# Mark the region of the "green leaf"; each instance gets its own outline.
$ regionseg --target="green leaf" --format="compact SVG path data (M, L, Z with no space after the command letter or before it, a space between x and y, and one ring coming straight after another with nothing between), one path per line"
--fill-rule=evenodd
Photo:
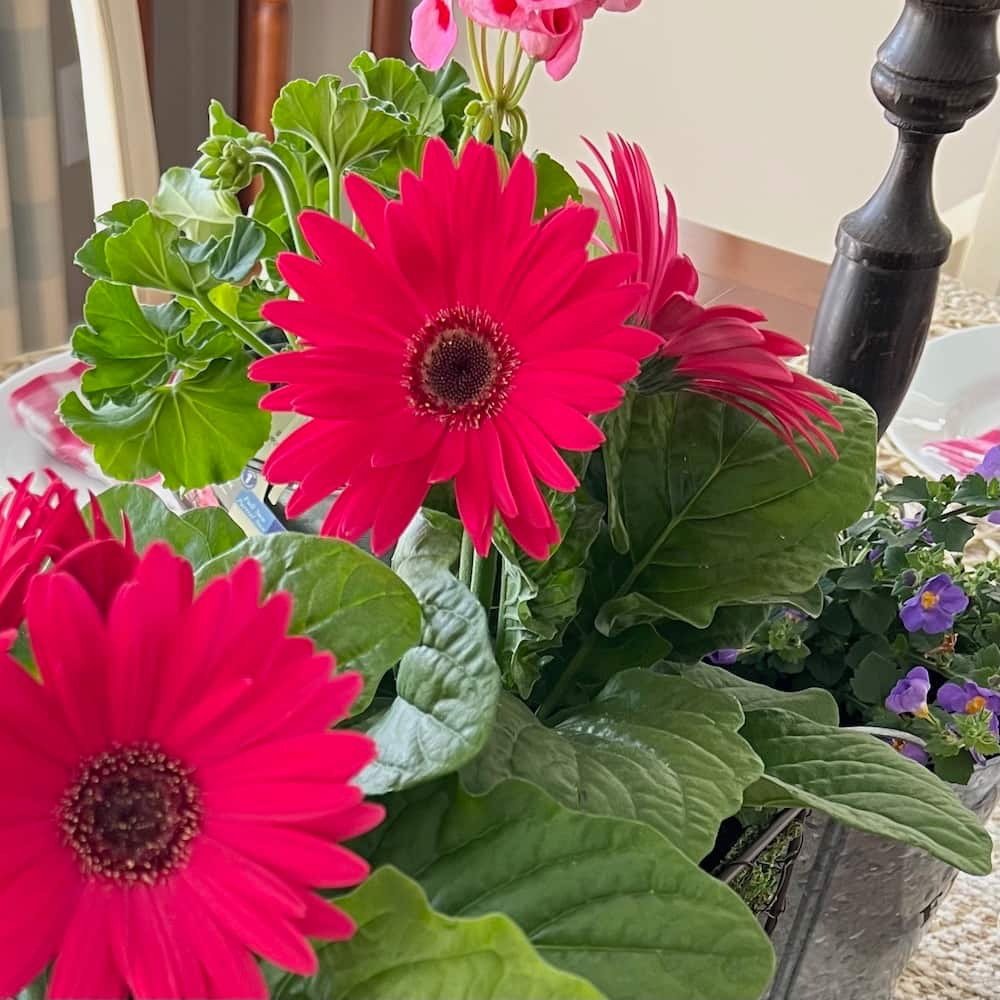
M76 393L66 396L59 411L70 430L94 447L95 460L109 477L125 481L147 479L160 472L168 489L201 487L234 479L268 438L271 417L257 406L266 387L249 381L245 359L215 360L199 375L143 391L127 402L108 401L92 409Z
M650 668L671 654L671 644L649 625L631 628L611 638L593 632L588 648L580 665L579 680L591 687L602 685L618 674L626 670Z
M188 296L195 296L212 288L216 283L209 273L207 261L190 262L179 251L180 232L171 222L150 213L140 216L127 230L109 237L104 248L110 276L114 281L140 287L160 289Z
M252 537L205 566L197 576L200 584L229 571L241 560L252 557L262 563L265 592L289 591L293 599L292 632L310 637L320 649L334 653L339 667L358 671L365 679L365 689L352 711L359 714L371 701L381 677L421 638L421 618L419 604L407 585L381 562L347 542L291 533Z
M402 1000L462 997L477 1000L601 1000L603 994L585 980L556 969L544 962L515 923L501 913L460 920L433 911L419 886L393 867L382 867L355 891L338 898L335 904L353 919L358 930L349 940L318 945L319 971L308 980L283 974L272 987L271 995L277 1000L294 997L303 1000Z
M935 774L940 780L954 784L961 785L967 784L975 770L975 763L971 755L965 750L953 756L947 757L935 756L933 761Z
M150 211L155 215L171 223L187 237L198 244L215 237L220 239L231 231L234 218L241 213L239 203L234 194L213 189L210 181L193 169L175 166L170 168L162 175L158 191L150 205Z
M613 1000L751 1000L764 991L773 965L770 945L755 919L733 892L703 871L655 831L643 823L588 815L567 809L528 782L508 779L484 796L471 796L450 778L390 797L386 821L359 845L375 865L391 864L419 880L435 910L468 918L502 911L523 929L543 959L557 967L587 978Z
M737 733L745 719L737 701L727 695L697 687L679 677L657 675L645 670L631 670L615 677L593 703L571 711L552 730L542 726L522 702L505 694L488 748L461 773L464 786L471 792L485 793L510 776L532 781L566 807L583 812L643 821L658 831L686 855L697 862L712 850L721 822L741 809L743 791L763 774L763 766L749 745Z
M432 72L421 65L415 66L415 72L429 93L440 100L445 120L443 136L453 150L457 149L464 125L465 110L469 103L480 98L480 94L469 86L470 81L468 74L462 65L455 60L450 60L447 64L436 72Z
M153 542L164 541L197 568L242 541L245 535L221 508L198 509L179 516L170 511L157 494L145 487L134 485L120 485L109 489L98 496L97 501L108 525L120 538L123 534L123 517L127 518L137 550L142 553Z
M950 517L945 520L931 522L928 527L935 542L942 544L948 552L961 553L974 534L975 530L975 524L958 517Z
M406 114L411 120L411 131L424 136L437 135L443 130L445 122L441 101L430 93L414 69L398 58L377 58L370 52L361 52L350 64L350 68L361 81L363 88L368 96L393 106L396 111Z
M783 692L764 685L743 679L723 668L707 664L700 664L693 666L681 666L680 671L684 678L704 688L725 692L735 698L746 712L769 708L779 708L802 716L816 723L836 727L839 723L839 711L835 698L827 691L815 688L791 692Z
M577 614L579 599L587 579L586 561L601 524L604 510L579 491L575 496L560 494L553 499L552 507L561 535L559 546L545 562L526 558L504 529L497 529L496 544L503 558L501 571L505 579L505 604L500 613L504 615L497 650L506 683L518 689L523 698L528 696L544 667L552 658L551 650L560 645L567 627Z
M74 261L86 275L94 279L111 277L106 257L106 245L109 238L126 230L139 218L149 212L149 205L140 199L132 199L126 201L115 203L111 209L97 217L96 222L101 228L87 240L74 257Z
M247 138L250 134L249 129L229 115L219 100L212 99L209 104L209 119L210 135L231 138Z
M300 80L290 82L283 87L273 110L273 122L279 136L283 133L300 137L320 156L330 173L338 177L362 161L388 152L407 129L407 120L379 101L363 96L359 87L344 87L337 76L325 75L315 82Z
M874 634L884 634L898 617L899 606L896 600L888 593L879 590L865 591L852 592L849 602L851 612L856 620L865 630Z
M606 635L622 613L649 619L656 613L700 627L708 626L719 606L744 603L764 604L791 603L813 587L825 570L839 563L839 533L865 511L874 491L875 415L865 403L845 391L835 413L845 430L833 437L841 457L809 454L813 475L808 474L791 450L759 422L731 407L688 392L635 397L618 477L605 452L611 487L618 490L631 557L631 572L597 622Z
M234 220L231 233L219 242L209 258L209 264L212 275L221 282L237 283L244 282L260 258L275 255L284 249L284 244L274 232L255 219L240 215Z
M917 502L924 503L931 501L927 480L918 476L905 476L900 483L885 491L882 495L885 500L895 503Z
M819 811L848 826L894 839L925 850L941 860L973 874L990 873L992 841L975 816L958 802L951 790L927 770L872 736L836 729L776 708L749 712L742 733L765 762L765 777L746 792L746 804L762 808L806 807Z
M359 775L358 782L368 795L387 794L455 771L478 754L489 737L500 692L500 678L485 612L471 592L452 575L449 568L459 552L459 540L429 517L419 514L400 540L393 558L393 569L415 594L423 613L423 630L419 644L403 655L396 676L396 697L385 711L366 715L359 725L377 742L379 756Z
M564 206L569 201L580 202L582 199L578 184L569 172L560 163L544 152L539 152L534 158L537 181L537 191L535 213L535 218L541 218L548 212Z
M741 649L748 644L768 615L769 607L758 605L735 605L718 609L710 625L703 629L696 629L680 621L664 621L657 626L657 631L669 641L672 647L671 655L674 660L695 662L717 649Z
M851 682L852 691L863 702L869 705L882 705L895 684L903 676L903 668L899 666L894 658L889 658L877 652L871 652L864 656L854 667L854 672Z

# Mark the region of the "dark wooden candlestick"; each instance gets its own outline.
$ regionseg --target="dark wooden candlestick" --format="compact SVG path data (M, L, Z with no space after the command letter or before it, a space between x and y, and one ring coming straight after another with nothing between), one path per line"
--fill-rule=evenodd
M810 373L861 394L878 412L880 434L887 428L904 397L922 353L932 315L941 266L948 257L952 237L935 210L932 191L934 157L942 135L960 129L969 118L986 108L996 93L1000 59L996 38L1000 0L907 0L903 14L879 50L871 84L890 122L900 130L896 153L881 186L863 207L843 218L837 234L835 256L816 317L810 362Z

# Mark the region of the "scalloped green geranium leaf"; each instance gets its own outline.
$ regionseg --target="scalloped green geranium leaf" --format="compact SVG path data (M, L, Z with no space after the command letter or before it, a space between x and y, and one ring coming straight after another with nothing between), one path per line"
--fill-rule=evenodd
M338 177L359 162L389 152L407 129L408 119L378 100L364 96L359 86L343 86L340 77L325 75L315 82L294 80L283 87L273 110L273 123L280 137L283 133L300 137L320 156L330 173Z
M99 495L97 501L108 525L120 537L123 533L123 517L127 518L137 550L142 553L152 542L165 541L196 568L227 551L245 539L244 533L221 507L197 509L179 516L170 511L160 497L150 489L137 485L125 484L108 489Z
M607 636L637 623L676 618L700 629L709 625L720 605L794 603L810 590L825 570L839 563L838 533L862 514L871 500L875 481L875 416L865 402L845 391L835 411L845 430L832 436L840 457L809 453L812 474L806 471L791 450L759 422L735 409L690 392L634 397L622 418L627 426L614 434L622 449L615 462L606 462L628 548L628 574L598 615L597 626Z
M533 157L537 179L537 189L535 213L536 218L540 218L550 211L563 207L570 201L578 202L582 200L579 185L565 167L546 153L540 152Z
M245 280L261 258L275 256L286 247L278 234L254 218L241 215L234 218L230 233L219 241L208 260L211 273L220 282L239 284Z
M333 652L340 667L358 671L364 677L365 689L352 711L359 713L369 704L382 677L421 638L421 608L410 588L388 567L351 544L342 541L292 533L252 537L203 567L197 576L200 583L227 572L243 559L254 558L262 564L266 593L288 591L293 597L292 632L311 638L320 649Z
M973 813L960 804L951 789L923 766L909 760L873 736L825 726L780 708L749 710L742 733L765 763L765 776L746 792L746 805L761 808L779 808L801 806L820 811L845 825L913 845L960 869L980 876L991 872L992 839Z
M387 707L368 714L357 724L375 740L380 754L356 780L368 795L389 793L453 772L476 756L490 737L501 684L484 609L468 589L453 576L449 568L459 554L460 536L445 527L445 517L419 514L398 543L392 568L414 593L423 611L423 629L419 644L402 655L396 675L396 696Z
M307 980L278 973L269 977L273 1000L295 997L305 1000L389 1000L445 998L487 1000L602 1000L603 994L588 981L545 964L518 926L503 913L457 919L433 911L419 885L393 867L382 867L363 884L335 902L357 923L357 933L349 940L318 945L319 972Z
M746 1000L760 996L771 976L774 957L769 942L753 915L733 892L697 866L651 827L635 821L589 815L565 808L532 783L508 779L483 796L469 795L453 777L388 797L385 823L355 844L375 865L393 865L420 882L435 910L457 917L476 917L499 912L515 920L546 962L589 980L613 1000Z
M139 198L116 203L106 212L97 217L96 222L100 227L84 244L74 256L74 262L89 277L110 279L111 275L106 258L106 243L110 237L125 231L139 218L149 212L149 205Z
M566 807L588 813L640 820L657 830L686 855L697 862L712 850L721 822L741 809L744 790L763 774L763 764L738 732L745 719L737 701L723 693L701 689L681 678L654 674L646 670L632 670L616 676L592 703L562 715L553 729L544 727L519 699L504 695L488 748L460 773L464 786L472 792L484 793L509 776L530 780Z
M170 168L162 175L158 191L150 205L150 211L155 215L168 221L193 242L202 243L214 237L220 239L230 232L235 218L241 214L239 203L234 194L213 189L210 179L201 176L195 169L174 166Z
M367 95L393 106L396 110L409 116L411 120L410 129L417 134L427 136L440 134L445 124L444 112L440 99L430 93L416 71L400 59L394 58L377 59L371 52L361 52L350 64L350 69L359 79Z
M95 461L109 477L124 481L145 480L161 472L167 489L200 487L234 479L268 438L271 417L257 406L266 388L248 380L246 359L220 360L213 361L199 374L139 392L127 402L107 401L96 407L88 406L78 394L67 395L59 411L72 432L94 447Z

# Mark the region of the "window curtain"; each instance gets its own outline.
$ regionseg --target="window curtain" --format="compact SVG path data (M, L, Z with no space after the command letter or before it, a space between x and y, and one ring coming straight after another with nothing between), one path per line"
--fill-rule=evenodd
M59 185L60 165L53 77L49 1L45 0L0 0L0 363L20 353L56 346L68 340L68 325Z

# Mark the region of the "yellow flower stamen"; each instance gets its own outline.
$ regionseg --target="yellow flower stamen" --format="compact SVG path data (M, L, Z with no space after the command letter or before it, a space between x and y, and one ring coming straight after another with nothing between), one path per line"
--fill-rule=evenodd
M986 699L981 696L976 696L968 701L965 707L965 713L970 715L977 714L985 709L987 704Z
M921 596L920 601L921 605L925 610L929 610L937 605L939 601L938 595L930 592L924 592Z

